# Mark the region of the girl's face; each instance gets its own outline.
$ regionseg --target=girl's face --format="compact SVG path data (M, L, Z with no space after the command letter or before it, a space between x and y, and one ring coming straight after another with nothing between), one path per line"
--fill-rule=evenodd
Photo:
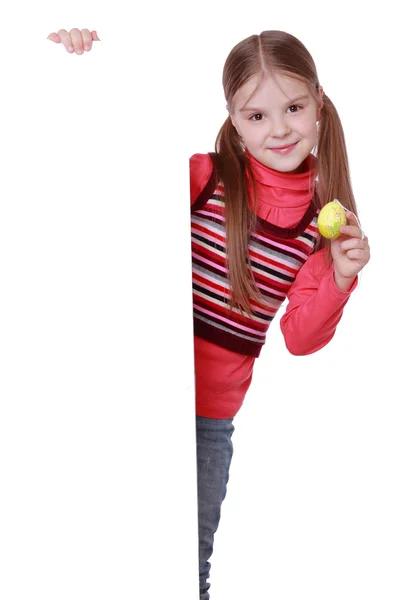
M322 88L319 89L320 103L318 104L305 83L294 78L278 74L273 77L269 76L263 79L257 90L260 80L259 76L253 76L238 90L233 99L233 107L230 115L234 126L242 138L247 149L258 161L272 169L288 173L297 173L302 171L302 164L316 144L317 138L317 122L320 117L320 110L322 106Z

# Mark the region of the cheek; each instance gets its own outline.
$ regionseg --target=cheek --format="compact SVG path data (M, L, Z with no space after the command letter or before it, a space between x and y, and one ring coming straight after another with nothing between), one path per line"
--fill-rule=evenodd
M306 119L299 123L298 132L305 138L311 141L315 141L317 137L317 122L312 119Z
M317 135L317 122L316 115L312 114L313 115L308 115L302 120L301 127L304 134L311 138L315 138Z
M314 122L311 129L311 138L314 144L316 143L318 135L318 131L317 124L318 123Z
M261 143L268 135L267 127L263 124L255 124L250 122L242 127L243 137L247 141L247 145Z

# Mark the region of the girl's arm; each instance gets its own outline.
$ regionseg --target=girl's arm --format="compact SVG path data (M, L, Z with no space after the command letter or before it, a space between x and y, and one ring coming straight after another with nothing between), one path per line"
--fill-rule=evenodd
M281 319L280 324L287 348L293 355L305 355L313 353L324 347L333 337L337 326L342 316L344 308L352 292L357 285L357 275L353 280L348 291L341 291L335 281L335 273L333 263L329 268L326 263L327 257L326 250L321 250L311 256L300 270L288 294L289 302L285 313Z
M331 242L332 265L328 266L326 249L321 250L310 257L300 270L288 294L289 301L286 312L281 320L281 327L287 348L292 354L301 355L311 354L325 346L332 338L351 293L356 287L358 274L370 259L370 249L368 239L361 230L358 220L353 213L346 211L347 224L340 227L341 236Z

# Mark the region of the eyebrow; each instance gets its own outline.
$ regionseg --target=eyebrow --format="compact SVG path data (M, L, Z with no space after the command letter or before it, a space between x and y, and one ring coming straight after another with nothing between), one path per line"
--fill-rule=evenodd
M301 100L307 99L310 97L307 95L303 95L292 99L288 99L287 104L289 106L290 106ZM246 105L240 109L239 112L243 112L247 111L252 112L263 112L258 108L256 108L246 107Z

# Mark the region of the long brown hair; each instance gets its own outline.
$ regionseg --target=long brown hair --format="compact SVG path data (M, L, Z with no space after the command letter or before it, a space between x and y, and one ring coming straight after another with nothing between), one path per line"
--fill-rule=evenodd
M228 266L231 291L231 306L251 314L250 300L261 301L251 270L248 249L250 234L254 227L256 219L255 208L250 208L248 188L248 175L254 187L254 180L243 144L229 116L219 131L215 146L215 162L218 179L223 182L224 187ZM279 73L299 79L307 84L316 101L320 102L318 92L320 85L316 67L312 57L304 45L292 35L282 31L266 31L258 35L253 35L242 41L232 49L225 62L223 73L223 86L228 109L231 112L233 99L238 89L253 76ZM340 118L331 100L324 93L316 147L317 165L317 185L319 207L336 198L348 209L357 214L351 183L345 140ZM327 240L321 238L319 249L327 244ZM328 245L328 260L331 261L330 248Z

